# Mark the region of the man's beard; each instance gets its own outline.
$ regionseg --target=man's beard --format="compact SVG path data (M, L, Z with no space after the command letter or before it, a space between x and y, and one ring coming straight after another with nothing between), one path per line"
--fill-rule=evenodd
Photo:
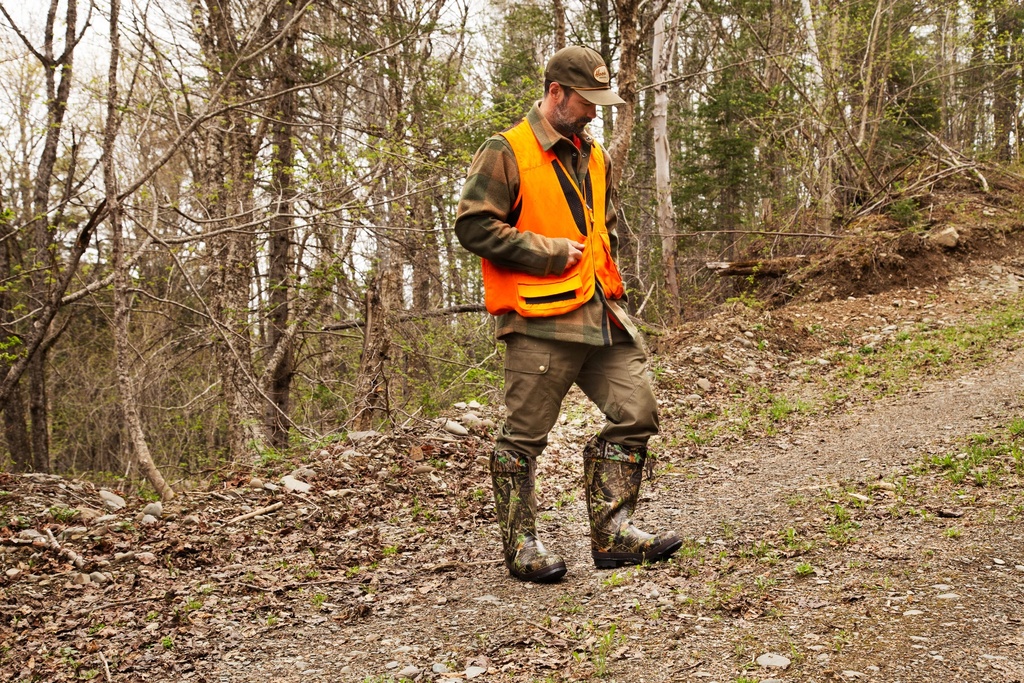
M569 118L568 111L568 97L555 107L554 118L552 125L560 134L570 139L574 136L581 136L585 127L591 120L589 117L581 117L574 119Z

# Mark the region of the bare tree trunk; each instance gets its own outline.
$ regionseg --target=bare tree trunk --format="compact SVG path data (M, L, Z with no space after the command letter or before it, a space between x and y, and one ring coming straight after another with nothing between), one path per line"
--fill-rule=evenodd
M600 39L600 55L611 70L614 56L611 40L611 11L609 5L609 0L595 0L596 11L598 18L598 24ZM602 107L602 117L605 140L610 140L614 132L614 107Z
M552 8L554 16L554 23L555 51L560 50L566 46L565 19L565 11L564 0L552 0Z
M874 13L870 24L867 42L860 70L860 75L862 95L860 118L856 142L856 146L863 146L867 133L869 121L873 114L871 106L875 99L873 95L876 67L876 48L880 31L883 15L891 11L891 7L883 7L883 0L877 0ZM807 6L805 12L809 14L809 0L802 0Z
M668 104L669 100L667 80L669 76L675 46L679 8L677 3L667 18L669 30L666 38L666 15L660 15L655 22L652 60L653 68L652 81L656 83L652 119L654 138L656 195L657 199L656 219L661 241L661 264L665 279L671 312L670 321L677 318L679 295L676 267L677 246L674 205L673 207L670 166L671 158L667 126Z
M15 472L30 472L33 467L31 442L29 436L24 397L19 385L14 385L5 402L0 402L0 407L4 415L4 436ZM13 230L2 205L0 205L0 282L7 282L13 275L16 263L14 255L15 243ZM12 335L7 337L0 337L0 376L4 376L10 368L9 358L14 358L12 351L16 351L20 341ZM4 327L12 321L12 299L8 287L0 287L0 322Z
M772 226L776 215L776 205L782 201L785 195L785 178L787 174L781 161L775 137L780 135L777 131L769 136L769 144L764 146L764 167L770 179L769 189L761 199L760 222L765 226ZM778 92L780 85L784 83L786 76L777 59L771 59L766 62L763 80L765 91L771 93ZM792 22L789 16L791 5L784 0L770 0L770 17L771 25L789 26ZM793 36L784 30L771 30L767 37L767 45L768 53L774 55L784 53Z
M250 292L255 261L253 228L244 227L237 230L229 230L209 240L216 275L211 280L214 286L211 306L215 331L214 351L221 376L221 389L227 413L228 449L234 462L244 462L251 454L261 452L267 448L267 436L264 426L266 402L253 374ZM255 147L262 135L251 132L248 112L233 107L213 121L207 132L203 153L205 161L203 184L211 206L208 210L222 229L237 224L252 226L253 190L256 176ZM225 101L235 103L244 101L249 94L246 75L233 71L239 57L236 36L238 30L232 11L241 8L225 3L208 2L206 6L206 26L195 27L213 79L231 79L223 85ZM264 15L258 28L249 30L267 31Z
M975 150L983 150L987 139L987 103L986 90L989 84L989 77L986 53L990 45L989 35L992 21L991 12L991 0L972 0L968 3L971 9L970 23L971 31L971 54L969 68L966 75L964 91L962 95L965 99L964 143Z
M1008 162L1014 159L1014 138L1020 134L1016 128L1017 114L1020 103L1018 96L1020 65L1015 63L1021 39L1022 23L1018 13L1022 10L1004 7L996 21L995 62L995 79L993 85L994 102L993 107L994 136L993 143L995 156L999 161ZM1020 142L1018 137L1017 141L1018 147Z
M60 57L55 56L54 31L56 25L58 2L52 0L47 15L44 41L41 52L34 52L41 59L46 75L47 126L33 189L33 218L30 225L33 248L30 280L33 299L38 302L46 301L52 297L52 278L58 268L54 237L49 220L51 182L58 155L58 148L72 82L73 56L76 43L77 15L77 0L67 0L64 21L64 51ZM29 354L26 371L29 382L29 414L31 422L32 457L35 469L42 472L50 471L48 405L46 375L46 353L49 346L41 342L48 335L50 319L43 328L33 330L40 335L39 342L34 349L26 348L25 352Z
M959 30L959 8L946 8L940 29L939 46L939 58L940 70L944 75L939 80L940 95L941 139L948 144L956 148L961 147L960 130L956 113L958 101L958 93L956 85L956 75L958 67L956 56Z
M3 408L4 418L4 436L11 457L14 472L30 472L33 468L31 444L25 413L24 397L19 387L15 387Z
M392 320L389 309L384 303L388 298L389 280L393 277L388 271L390 263L383 259L379 265L380 269L367 286L364 319L364 344L355 386L355 402L351 427L357 431L371 429L381 420L390 417L388 377L387 365L391 355Z
M608 189L614 200L618 194L618 188L629 153L633 132L637 93L637 75L641 40L639 23L641 4L640 0L616 0L615 7L618 20L620 55L617 82L618 93L626 103L617 108L614 133L609 144L609 154L612 160L612 171Z
M416 237L412 241L416 246L412 255L413 278L412 289L412 305L414 309L422 311L432 310L440 305L442 293L441 288L441 268L438 241L433 226L432 208L430 204L431 196L426 193L419 193L414 197L410 213L410 223L416 230Z
M293 178L295 157L293 124L297 109L296 93L290 91L298 79L298 67L295 50L297 25L285 37L279 55L277 89L282 93L275 109L272 127L272 139L275 156L272 185L277 197L274 214L270 222L269 248L268 297L269 308L267 338L268 355L279 359L270 370L265 428L271 443L275 448L283 449L288 446L291 383L294 373L293 337L287 334L293 290L290 281L292 276L293 204L295 190ZM295 6L288 4L283 7L278 26L286 26L292 18ZM283 349L277 348L282 344L287 346Z
M228 415L228 432L229 450L234 461L241 462L254 453L260 453L267 448L267 437L263 425L263 399L258 397L258 391L253 374L249 290L253 259L252 236L249 232L226 236L218 255L218 291L214 298L214 312L219 335L216 351L221 374L222 390ZM230 204L240 208L239 217L252 215L246 208L247 199L238 197L239 201ZM237 218L241 222L248 222L243 218ZM230 177L241 178L233 173Z
M834 141L827 130L828 124L823 118L825 113L824 74L819 48L816 22L811 7L810 0L801 0L802 15L807 35L808 53L812 69L809 96L817 118L813 124L813 132L809 137L814 140L817 153L815 159L815 185L817 190L818 218L823 231L829 232L831 218L834 213L834 188L833 165Z
M108 199L109 220L111 231L112 268L114 273L114 311L113 330L117 379L124 425L129 437L133 462L148 480L162 500L171 500L175 494L155 465L148 446L138 408L138 396L130 371L132 350L129 338L129 318L130 314L127 267L124 262L123 227L114 156L115 146L119 126L118 115L118 92L117 75L120 55L119 22L120 0L110 0L110 62L108 72L108 95L102 159L104 186Z
M50 472L49 439L48 404L45 364L46 360L46 351L40 350L30 359L26 373L29 381L29 396L30 436L32 445L33 469L38 472Z

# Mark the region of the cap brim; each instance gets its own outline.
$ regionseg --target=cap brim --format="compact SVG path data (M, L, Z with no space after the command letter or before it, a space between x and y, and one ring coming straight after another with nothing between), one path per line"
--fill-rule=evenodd
M605 89L585 90L573 88L573 91L592 104L606 106L615 106L627 104L626 102L613 91L609 88Z

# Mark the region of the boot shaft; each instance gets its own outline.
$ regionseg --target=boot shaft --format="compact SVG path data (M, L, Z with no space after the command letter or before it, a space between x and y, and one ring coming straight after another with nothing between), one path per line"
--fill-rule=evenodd
M587 444L584 450L584 475L587 503L591 521L600 520L599 526L605 526L610 517L624 511L627 517L631 516L637 506L647 449L631 449L594 437Z
M566 573L566 566L559 556L547 551L536 535L536 498L535 494L536 468L535 459L512 453L493 453L491 459L491 471L495 502L495 509L501 535L505 563L512 576L521 580L544 583L558 580Z
M637 505L646 455L645 449L628 449L595 437L584 448L584 473L587 505L591 529L592 544L595 549L611 547L617 537L630 533L631 519Z
M500 462L502 456L516 458L517 454L502 454L496 453L491 455L491 472L497 520L502 533L503 544L513 543L518 535L526 533L535 534L536 504L535 490L536 476L536 461L531 458L522 458L521 467L510 466L507 462Z
M631 519L637 505L647 453L645 449L631 449L594 437L584 449L584 468L588 512L591 528L592 556L598 568L612 568L625 565L665 560L681 546L682 540L673 533L649 534L636 528Z

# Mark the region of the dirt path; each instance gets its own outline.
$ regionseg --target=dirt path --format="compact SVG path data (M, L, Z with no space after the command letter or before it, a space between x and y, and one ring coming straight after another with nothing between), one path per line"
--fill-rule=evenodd
M998 497L953 501L929 475L920 475L917 495L873 487L883 477L903 476L929 452L1024 415L1020 392L1024 349L1002 353L997 363L900 398L862 406L849 413L817 420L789 435L712 451L659 478L641 517L652 525L673 525L691 538L679 565L618 572L598 571L589 566L582 500L554 509L542 530L571 566L565 581L555 586L532 586L510 580L500 566L485 562L499 553L495 535L485 524L441 543L439 553L483 558L482 564L429 573L415 563L380 582L391 584L368 603L375 609L359 620L323 619L236 640L221 659L196 666L210 681L389 681L418 669L419 680L461 680L482 670L477 680L589 680L603 674L610 681L872 680L877 681L1020 681L1024 673L1024 536L1020 526L1020 486L999 491ZM859 525L851 542L835 545L824 532L827 506L844 505ZM767 669L750 663L767 652L782 655L791 662L786 669ZM893 513L897 498L910 501L911 514ZM942 509L955 507L962 518L939 518ZM801 561L814 567L804 578L793 569ZM789 549L784 542L786 528L797 530ZM942 534L954 525L961 532L955 539ZM558 479L558 468L549 467L549 479ZM871 499L865 504L845 491Z

